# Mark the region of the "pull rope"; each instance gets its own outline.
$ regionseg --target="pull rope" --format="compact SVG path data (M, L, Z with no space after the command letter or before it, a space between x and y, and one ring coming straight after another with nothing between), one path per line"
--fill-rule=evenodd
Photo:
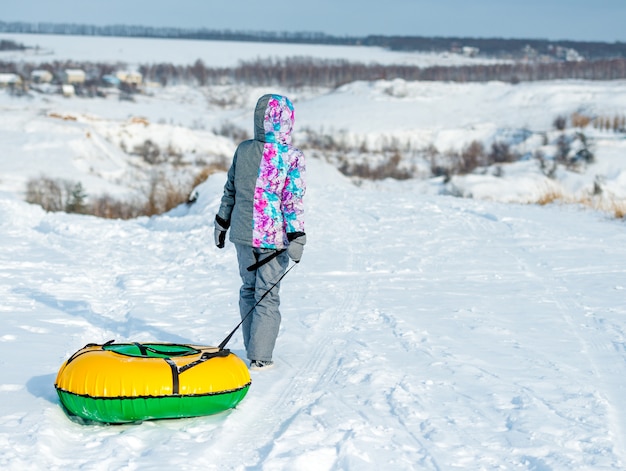
M239 328L248 317L261 302L280 282L296 265L294 262L279 278L262 296L256 303L248 312L242 319L239 323L224 340L220 343L218 347L220 351L223 350L232 337Z

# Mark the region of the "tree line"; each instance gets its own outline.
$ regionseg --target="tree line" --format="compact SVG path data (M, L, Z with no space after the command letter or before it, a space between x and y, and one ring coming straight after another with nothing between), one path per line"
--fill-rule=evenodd
M617 57L626 57L626 43L617 41L613 43L593 41L583 41L563 40L555 41L544 39L506 38L436 37L404 36L369 36L362 41L363 45L377 46L400 51L419 51L442 52L454 50L464 46L477 48L482 55L494 57L508 57L515 58L531 49L540 54L552 56L557 48L574 49L587 60L603 59Z
M295 58L260 60L241 62L237 67L218 68L208 67L200 60L190 66L176 66L172 64L157 64L140 66L140 71L146 79L158 82L162 84L194 82L202 86L229 83L237 84L242 83L254 86L285 86L289 87L318 86L333 88L356 81L392 80L398 78L410 81L480 82L499 81L514 83L545 80L572 79L595 80L617 80L626 78L626 58L620 58L592 61L541 63L507 63L474 65L422 67L407 65L388 65L356 63L345 60L325 60L295 57Z
M191 65L177 65L169 63L147 64L138 67L145 81L157 82L162 85L190 84L195 85L245 84L255 86L283 86L290 87L317 86L333 88L356 81L392 80L398 78L410 81L478 82L499 81L514 83L545 80L574 79L591 80L611 80L626 79L626 59L620 58L593 61L538 63L507 63L472 65L419 67L408 65L389 65L357 63L344 60L326 60L296 57L283 59L272 59L243 62L233 67L207 67L200 59ZM45 69L55 73L70 67L84 69L89 79L95 84L103 76L126 66L121 64L63 61L41 64L6 62L0 61L0 73L16 73L27 79L34 69Z
M0 51L24 50L27 48L24 45L11 40L0 40Z

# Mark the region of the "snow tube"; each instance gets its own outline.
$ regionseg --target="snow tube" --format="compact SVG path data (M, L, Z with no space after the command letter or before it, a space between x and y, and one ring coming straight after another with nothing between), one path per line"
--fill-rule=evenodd
M190 417L214 414L234 407L245 397L251 383L248 368L242 360L228 350L220 350L214 347L161 343L125 343L115 344L111 341L102 345L90 343L75 353L61 366L55 382L55 386L61 402L70 413L85 419L107 423L123 423L154 419Z

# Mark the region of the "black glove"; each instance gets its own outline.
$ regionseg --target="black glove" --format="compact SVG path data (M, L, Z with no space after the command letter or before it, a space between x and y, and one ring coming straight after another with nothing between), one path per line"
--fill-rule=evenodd
M229 223L218 216L217 215L214 224L215 228L214 233L215 245L220 249L224 248L225 244L226 233L229 227Z
M290 242L287 248L287 253L291 260L292 260L296 263L300 262L303 252L304 246L306 243L306 237L305 233L301 232L296 232L292 233L288 233L287 236Z

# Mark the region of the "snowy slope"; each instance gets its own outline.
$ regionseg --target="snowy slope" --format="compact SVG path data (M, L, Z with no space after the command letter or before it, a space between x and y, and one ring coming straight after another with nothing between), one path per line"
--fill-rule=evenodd
M398 79L391 81L357 82L346 85L333 92L318 98L312 106L306 104L298 109L300 115L311 128L332 127L365 134L420 130L436 133L434 144L443 149L459 147L468 139L476 139L500 129L521 128L536 131L546 131L553 128L552 124L557 115L568 117L574 112L595 115L610 115L623 112L626 107L625 81L588 81L566 80L512 84L500 82L472 83L428 82L411 82ZM462 137L459 131L466 131Z
M220 251L212 247L212 220L225 174L216 174L202 186L197 206L176 209L169 215L123 222L74 215L50 214L12 199L0 199L0 265L3 326L0 341L3 375L0 387L0 465L4 469L156 469L395 469L553 469L620 469L626 466L626 412L622 398L626 382L624 307L626 240L623 223L578 208L522 206L420 195L413 182L354 187L324 163L309 160L308 243L302 263L287 276L282 287L283 324L276 352L276 369L253 374L251 391L236 410L216 416L119 426L84 425L69 420L59 406L53 386L56 371L66 357L88 342L151 340L216 344L236 325L238 280L233 246ZM229 345L239 356L245 356L238 334Z

